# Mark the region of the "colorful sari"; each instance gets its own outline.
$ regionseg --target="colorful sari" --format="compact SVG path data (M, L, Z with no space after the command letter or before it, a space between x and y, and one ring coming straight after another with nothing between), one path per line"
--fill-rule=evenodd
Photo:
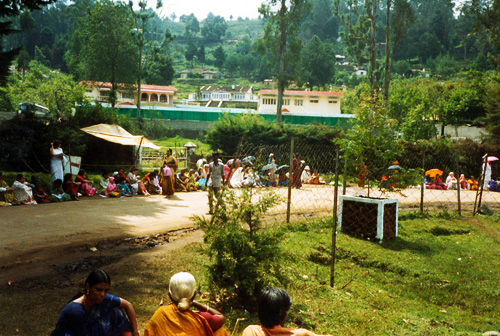
M20 204L20 203L14 195L15 194L11 191L0 192L0 201L12 204L16 204L16 205ZM4 188L6 189L10 188L8 184L2 179L0 179L0 188Z

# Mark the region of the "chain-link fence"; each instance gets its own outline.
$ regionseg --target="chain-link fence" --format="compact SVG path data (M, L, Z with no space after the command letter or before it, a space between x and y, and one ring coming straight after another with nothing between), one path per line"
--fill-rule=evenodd
M376 151L372 157L349 162L343 149L332 144L309 144L291 141L284 144L259 146L243 142L233 157L226 157L229 168L227 178L228 186L238 188L248 176L252 176L251 184L260 187L271 188L282 197L283 202L268 213L268 220L277 222L322 217L333 214L335 193L335 173L338 172L338 191L337 198L339 207L346 196L375 199L380 198L397 200L398 212L413 211L443 211L472 212L482 204L494 209L500 208L500 193L488 189L489 183L484 183L485 187L482 192L482 157L476 162L466 155L437 156L423 152L406 153L389 161L377 159ZM363 211L365 217L377 217L374 215L366 215L370 211ZM336 159L337 150L339 154L338 163Z

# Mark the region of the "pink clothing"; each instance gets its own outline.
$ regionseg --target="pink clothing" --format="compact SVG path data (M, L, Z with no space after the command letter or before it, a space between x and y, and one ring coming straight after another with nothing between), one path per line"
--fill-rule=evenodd
M105 191L105 196L108 196L110 192L115 192L117 191L117 187L114 183L114 177L109 177L109 182L107 187Z
M163 169L163 176L172 176L172 169L171 171L170 167L166 166Z

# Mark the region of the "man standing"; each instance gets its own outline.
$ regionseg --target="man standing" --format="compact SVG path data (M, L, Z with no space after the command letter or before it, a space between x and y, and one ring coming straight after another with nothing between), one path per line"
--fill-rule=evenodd
M216 152L212 154L213 160L209 165L209 172L207 178L207 184L211 177L211 185L208 185L208 194L209 210L210 208L209 214L214 214L214 208L213 204L214 200L214 194L216 199L216 206L219 207L222 203L221 187L224 183L224 166L219 163L219 153Z

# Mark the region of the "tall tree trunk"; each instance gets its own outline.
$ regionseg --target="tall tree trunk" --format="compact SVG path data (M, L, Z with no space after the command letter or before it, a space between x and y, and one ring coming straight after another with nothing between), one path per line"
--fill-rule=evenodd
M144 44L142 39L141 39L139 47L139 59L138 70L137 91L137 119L139 120L141 116L141 101L142 97L141 90L142 70L142 58L143 48Z
M371 9L371 14L368 10L371 20L371 25L370 48L370 61L369 78L371 90L372 98L376 98L377 92L376 94L377 86L376 79L374 74L376 67L376 46L377 18L378 0L374 0L371 4L372 8Z
M278 21L279 19L280 23L279 53L278 83L278 90L277 109L276 113L277 117L277 123L281 124L282 120L282 116L283 94L285 87L286 82L285 75L285 70L286 66L285 64L287 36L287 23L285 17L287 10L286 4L286 0L281 0L281 6Z
M389 97L390 72L391 65L390 48L390 18L391 0L387 0L386 17L386 38L385 53L384 86L384 99L386 104L388 103Z

